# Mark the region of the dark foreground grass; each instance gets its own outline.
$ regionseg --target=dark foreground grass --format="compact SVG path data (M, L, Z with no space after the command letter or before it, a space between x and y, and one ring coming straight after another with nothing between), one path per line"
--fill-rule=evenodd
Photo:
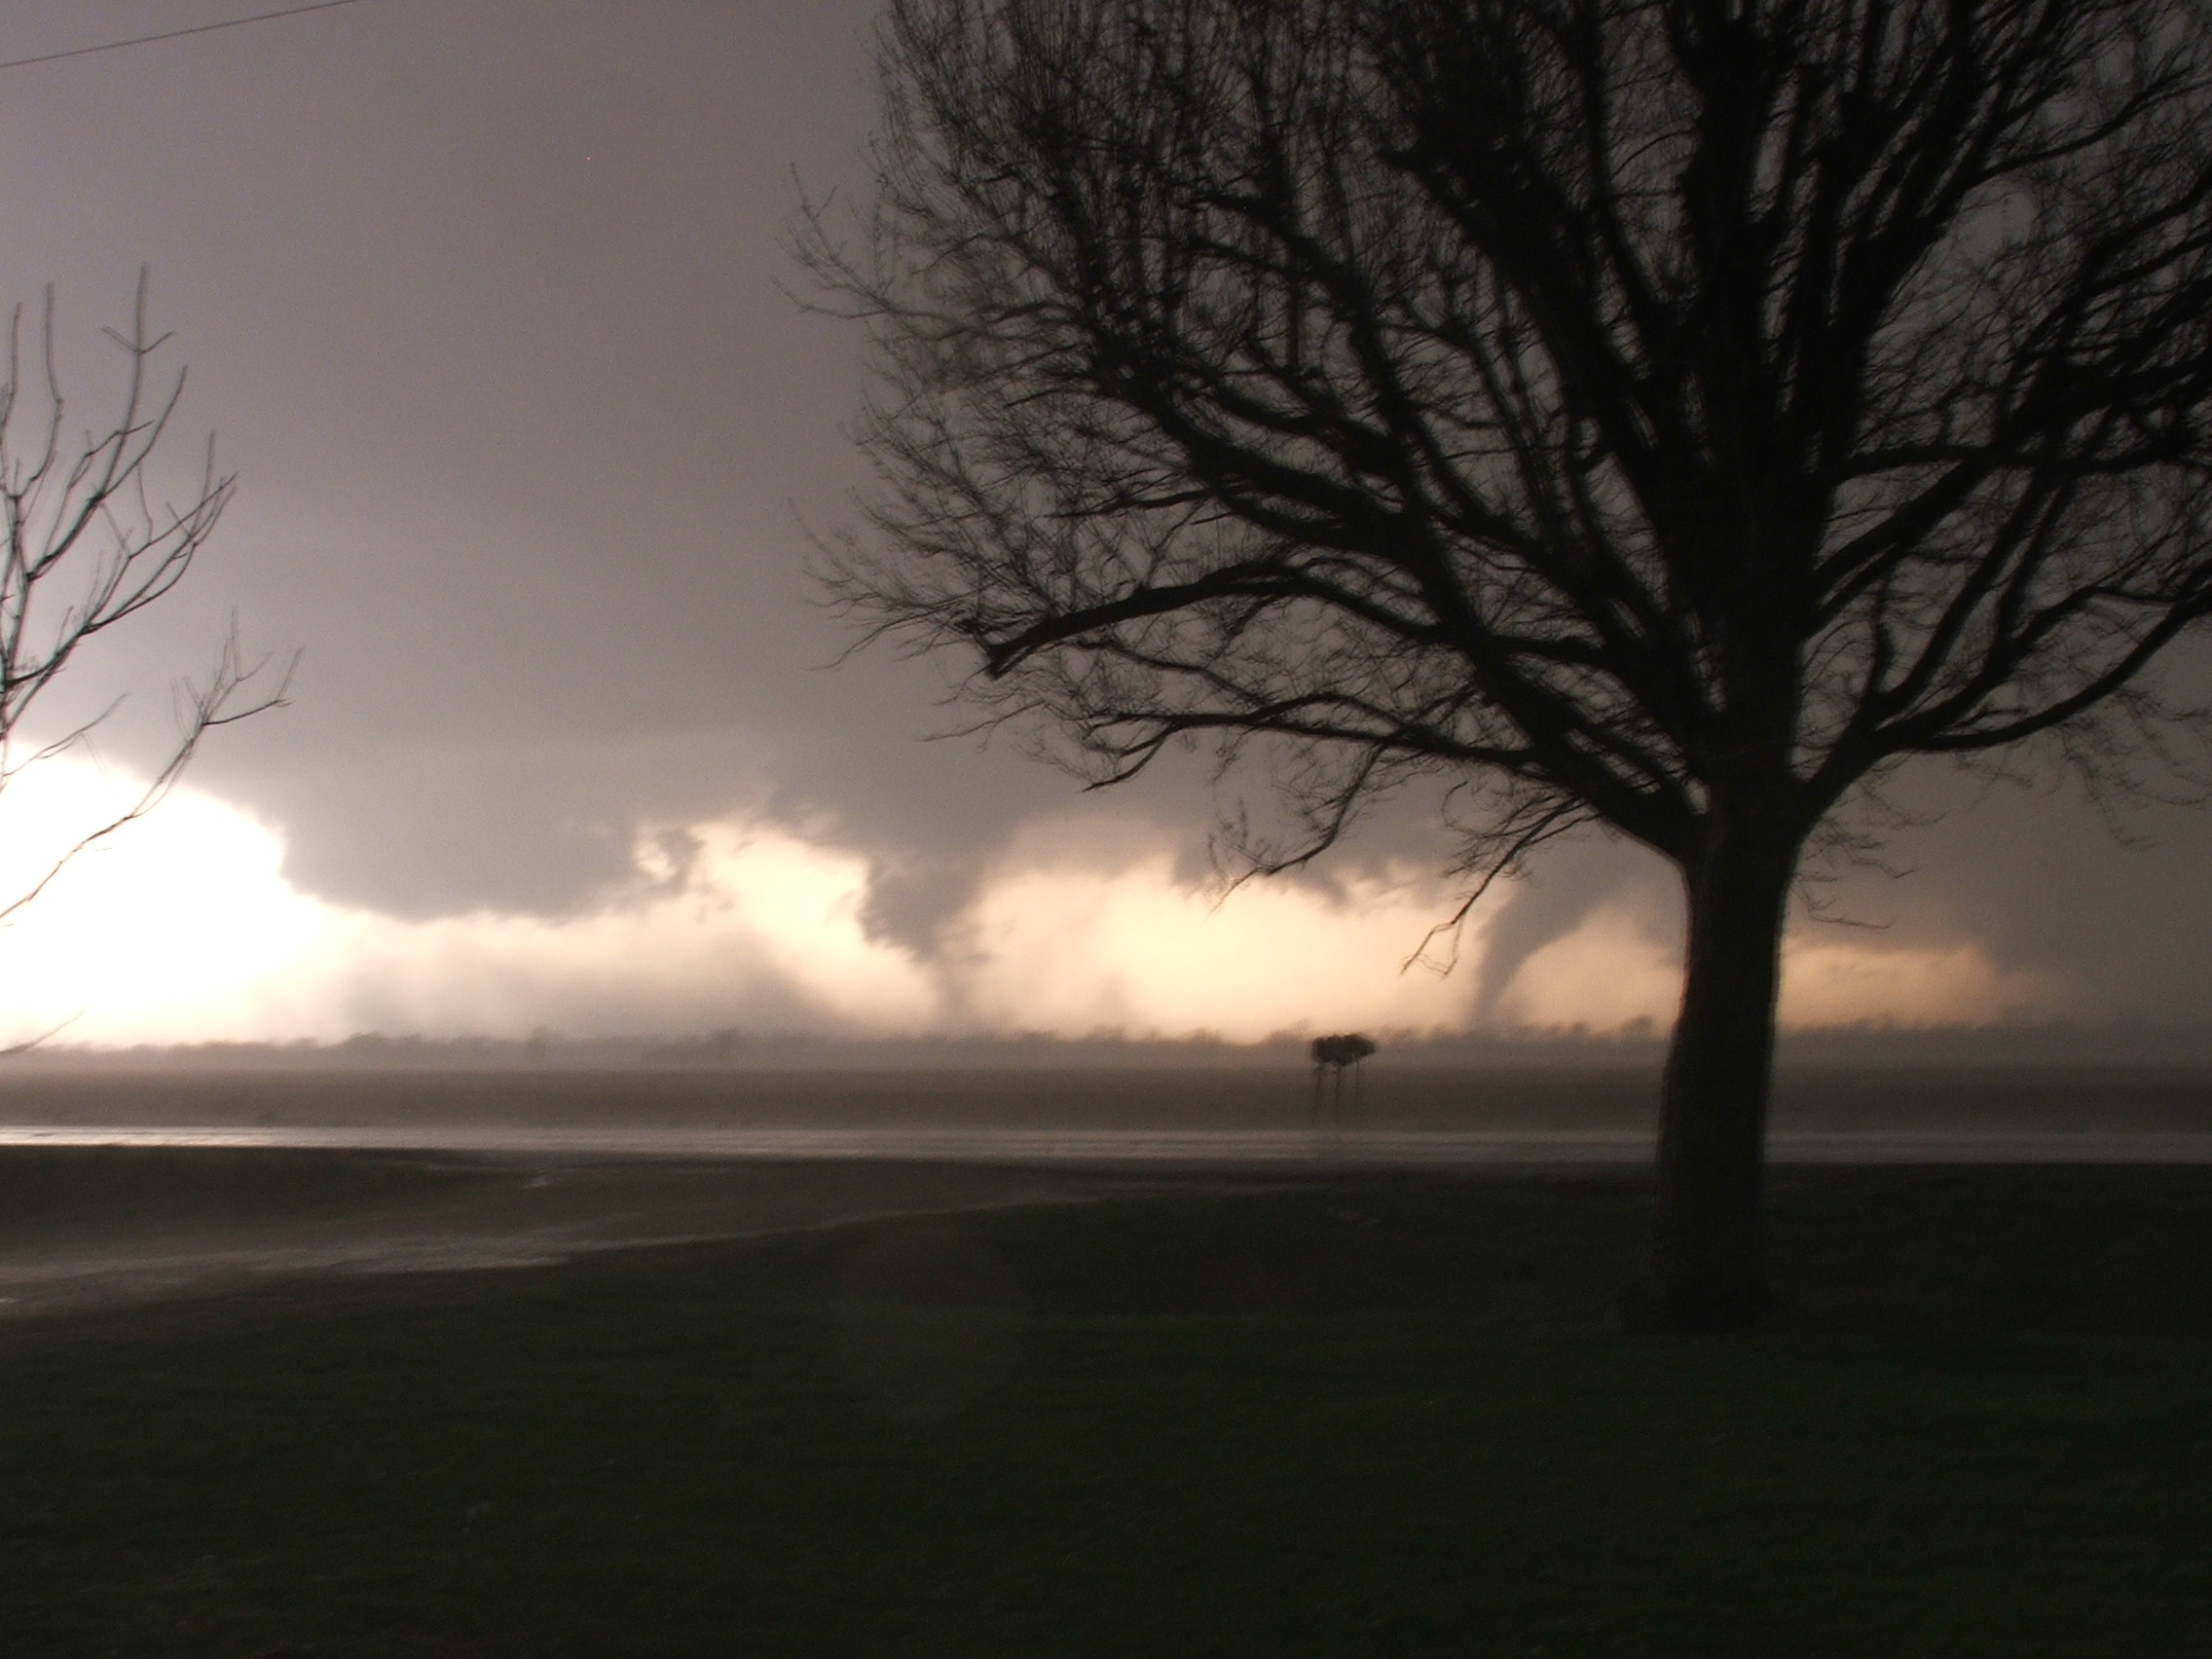
M1755 1340L1675 1342L1607 1333L1602 1312L1636 1252L1644 1196L1629 1181L1367 1179L1237 1196L1190 1192L613 1258L528 1272L292 1285L265 1295L0 1331L0 1654L24 1655L901 1654L2198 1655L2212 1650L2212 1180L2200 1171L1982 1171L1791 1175L1776 1196L1780 1270L1795 1300L1780 1328Z

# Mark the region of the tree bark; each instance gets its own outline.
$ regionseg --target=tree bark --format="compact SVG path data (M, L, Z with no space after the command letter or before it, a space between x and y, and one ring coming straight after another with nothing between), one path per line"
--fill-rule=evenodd
M1800 843L1798 832L1783 823L1716 812L1704 855L1686 876L1688 919L1683 996L1663 1081L1654 1229L1649 1274L1631 1307L1637 1324L1689 1332L1745 1330L1759 1324L1773 1307L1765 1261L1763 1171L1776 1026L1782 931Z

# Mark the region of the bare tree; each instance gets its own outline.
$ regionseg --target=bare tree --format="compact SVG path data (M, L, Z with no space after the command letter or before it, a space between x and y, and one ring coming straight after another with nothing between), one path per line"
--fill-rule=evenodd
M1373 793L1414 774L1441 774L1473 805L1464 868L1473 885L1562 830L1593 820L1660 853L1681 871L1688 913L1683 998L1666 1072L1647 1317L1679 1328L1741 1327L1767 1309L1760 1194L1783 924L1803 857L1900 762L2043 743L2094 769L2121 767L2177 729L2145 670L2212 612L2207 480L2212 386L2212 30L2196 0L893 0L883 38L884 123L873 200L852 243L817 212L804 246L833 304L869 321L882 383L859 433L878 471L868 532L832 550L832 589L875 631L973 652L984 719L1032 716L1094 780L1125 779L1180 739L1271 745L1305 838L1257 852L1278 869L1327 848Z
M212 442L182 504L157 498L149 470L184 392L184 372L164 384L155 377L151 361L169 337L147 329L147 274L140 272L130 332L105 331L129 358L121 407L107 429L71 439L55 356L53 292L48 289L33 381L25 385L20 306L11 313L6 377L0 384L0 790L30 766L80 747L112 711L26 749L22 728L36 704L91 641L165 597L183 579L235 493L236 475L215 472ZM273 679L241 653L234 624L206 680L172 686L177 736L149 783L125 810L88 830L27 888L0 901L0 921L33 902L75 855L146 814L171 790L207 733L282 704L291 667Z

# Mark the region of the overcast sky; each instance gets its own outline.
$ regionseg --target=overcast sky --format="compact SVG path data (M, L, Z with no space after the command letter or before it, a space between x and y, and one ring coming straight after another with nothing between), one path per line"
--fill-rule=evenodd
M1264 1031L1294 1025L1663 1020L1671 1012L1677 906L1663 871L1603 842L1568 849L1481 913L1451 977L1398 968L1448 904L1428 803L1409 799L1313 881L1214 902L1199 856L1211 799L1195 772L1092 796L1006 745L921 741L947 722L940 670L874 651L833 667L846 638L809 597L807 524L834 528L858 470L839 427L862 392L860 341L793 302L788 227L801 191L826 199L865 179L872 6L860 0L359 0L334 10L0 72L0 293L32 305L54 284L74 421L92 422L118 363L97 328L126 318L137 268L152 267L154 318L192 376L173 453L184 477L206 431L243 487L192 582L76 671L53 717L133 693L105 746L108 780L67 767L0 807L0 860L20 867L154 753L171 677L203 669L234 609L250 645L304 652L292 707L222 735L162 816L88 865L0 943L9 1029L72 1013L94 1039L802 1025ZM2128 808L2124 845L2074 793L1972 787L1939 775L1902 790L1930 821L1892 843L1901 879L1861 869L1825 889L1838 913L1880 929L1799 923L1785 1014L1794 1020L2202 1019L2212 983L2212 834L2197 808ZM269 0L23 0L0 13L0 60L267 11Z

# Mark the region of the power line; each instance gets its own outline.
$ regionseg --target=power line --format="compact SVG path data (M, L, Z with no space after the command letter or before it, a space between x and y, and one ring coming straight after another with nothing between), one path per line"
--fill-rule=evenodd
M313 3L242 18L0 62L0 71L181 38L354 4L357 0L318 0Z

